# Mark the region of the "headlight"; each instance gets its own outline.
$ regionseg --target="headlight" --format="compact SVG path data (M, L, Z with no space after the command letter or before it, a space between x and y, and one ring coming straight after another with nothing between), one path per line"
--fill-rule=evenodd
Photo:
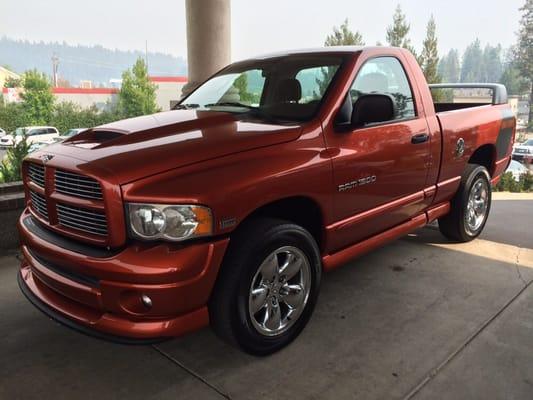
M128 203L127 209L130 231L133 237L148 240L166 239L173 241L180 241L192 238L211 235L213 228L213 222L211 210L206 207L194 205L176 205L148 204Z

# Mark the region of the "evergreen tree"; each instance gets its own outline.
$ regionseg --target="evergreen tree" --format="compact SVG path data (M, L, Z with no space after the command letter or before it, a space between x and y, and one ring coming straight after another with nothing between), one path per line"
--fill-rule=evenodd
M333 27L333 33L327 36L323 46L340 46L357 45L361 46L365 45L361 34L357 31L354 32L349 29L349 23L347 18L340 27ZM336 68L326 67L321 69L322 76L316 79L316 81L319 86L319 93L316 94L322 96L336 71Z
M528 92L529 88L529 83L528 79L522 76L515 59L516 49L511 47L507 52L505 61L503 65L503 71L499 81L506 86L508 93L512 95L522 95Z
M442 81L449 83L455 83L459 82L460 78L460 69L459 52L455 49L451 49L446 56L445 56L440 60L438 68L438 73Z
M516 49L516 66L526 80L527 79L529 86L530 106L529 119L529 124L530 128L533 128L533 0L525 0L525 4L520 10L522 14L520 29L518 33L518 41Z
M393 16L393 21L392 25L388 26L386 34L386 39L390 46L398 47L402 47L408 49L416 58L416 52L413 46L412 46L408 37L408 34L410 30L410 24L407 22L406 17L403 13L400 5L398 5Z
M158 109L156 102L156 86L150 82L146 64L142 58L138 58L136 62L131 70L126 70L122 75L122 85L119 94L119 100L118 105L119 111L122 117L127 118L155 113Z
M436 24L433 16L432 15L427 25L426 37L423 42L423 49L419 59L419 62L428 83L439 83L441 79L438 73L438 66L439 60L437 47L438 43L436 35Z
M466 83L471 83L478 82L484 80L483 75L483 53L481 49L481 45L479 39L477 39L467 47L465 51L463 56L463 60L461 70L461 82Z
M502 63L502 50L501 45L497 44L499 45L492 47L494 46L487 45L484 50L483 55L483 78L482 82L498 82L501 77L503 68Z
M363 40L362 36L358 31L352 32L349 28L348 23L348 19L345 20L340 27L333 27L333 33L327 36L323 46L338 46L359 45L363 46L365 44Z

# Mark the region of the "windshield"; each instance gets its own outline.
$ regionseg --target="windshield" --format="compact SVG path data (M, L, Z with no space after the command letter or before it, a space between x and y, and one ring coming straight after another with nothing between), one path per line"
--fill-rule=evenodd
M14 131L14 135L17 136L21 136L25 133L26 129L24 128L18 128Z
M523 143L523 145L528 146L533 146L533 139L531 139L527 140L527 141Z
M285 57L250 61L234 64L225 69L207 81L174 108L179 109L198 109L238 113L247 113L253 117L264 119L274 118L279 120L294 121L303 121L311 119L318 110L322 99L344 60L340 57L327 55L299 56Z

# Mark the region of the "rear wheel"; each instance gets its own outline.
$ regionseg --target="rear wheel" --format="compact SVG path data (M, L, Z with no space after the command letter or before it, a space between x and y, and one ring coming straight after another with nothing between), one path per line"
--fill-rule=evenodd
M277 351L288 344L297 337L311 316L318 294L321 275L321 260L319 250L313 237L302 227L282 220L261 218L249 222L231 238L231 242L209 305L211 325L220 337L252 354L265 355Z
M486 168L482 166L474 164L468 164L463 175L459 189L451 202L451 209L450 213L439 219L439 229L443 235L453 240L461 242L466 242L474 239L482 232L488 217L490 211L491 201L491 193L490 176Z

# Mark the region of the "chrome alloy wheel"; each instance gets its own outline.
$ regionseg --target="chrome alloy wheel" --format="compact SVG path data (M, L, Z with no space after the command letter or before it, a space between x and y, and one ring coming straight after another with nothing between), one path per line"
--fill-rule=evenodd
M286 331L298 320L306 305L311 287L311 267L307 256L298 248L291 246L286 246L273 251L261 264L254 276L250 288L248 305L249 315L254 326L259 333L268 336L276 336Z
M489 188L486 180L482 178L478 178L471 187L465 212L464 219L466 232L471 236L475 235L482 225L486 218L489 202Z

